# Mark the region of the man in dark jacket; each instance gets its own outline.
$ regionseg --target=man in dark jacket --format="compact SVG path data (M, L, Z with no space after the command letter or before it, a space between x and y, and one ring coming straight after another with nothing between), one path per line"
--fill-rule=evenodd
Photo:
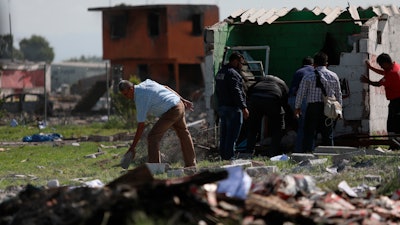
M261 135L261 126L263 117L267 118L267 132L271 138L271 144L267 155L271 157L281 153L280 144L283 132L285 128L285 110L290 109L288 102L288 87L285 82L276 76L268 75L249 87L248 94L249 104L249 116L247 134L247 151L253 151L257 140L257 135Z
M242 76L240 75L240 71L244 63L244 59L242 55L234 51L229 58L229 63L223 66L217 74L215 78L216 84L215 89L218 105L218 115L220 119L220 131L219 150L222 160L230 160L234 155L234 148L243 123L243 118L247 119L249 113L247 109L245 93L244 92L244 82Z
M291 85L289 89L289 104L294 112L295 109L295 104L297 92L299 88L300 83L302 79L305 75L314 73L314 67L313 65L314 61L312 57L308 56L303 59L302 63L302 67L297 70L294 75L293 78ZM304 121L307 104L306 105L306 100L302 100L301 111L301 115L297 120L297 130L296 141L294 151L295 152L299 153L303 151L302 147L302 143L304 138Z

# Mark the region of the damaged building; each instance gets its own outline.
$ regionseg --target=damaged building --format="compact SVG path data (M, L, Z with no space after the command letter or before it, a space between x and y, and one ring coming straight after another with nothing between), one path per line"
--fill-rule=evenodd
M312 56L319 51L323 51L329 55L329 69L337 73L340 79L343 96L343 118L337 122L336 131L336 136L352 134L381 135L387 135L386 124L388 104L383 87L374 87L360 82L360 76L367 73L372 80L377 81L381 76L366 69L365 60L371 60L377 67L376 58L380 53L389 53L395 61L400 62L400 43L397 38L400 31L400 15L398 7L381 5L367 8L350 6L346 8L322 8L316 7L312 10L305 8L301 10L284 8L280 9L245 9L234 12L224 20L206 28L205 34L206 54L205 62L206 68L206 103L209 124L212 125L214 120L212 105L212 97L214 85L214 76L220 67L226 60L226 56L230 51L237 50L242 52L248 61L262 63L262 73L278 76L284 80L290 85L293 74L301 65L302 59L306 56Z
M113 7L95 8L90 8L89 11L102 11L103 58L110 61L113 80L117 81L121 78L127 79L133 75L143 80L150 78L158 82L170 86L186 97L191 91L204 87L202 70L201 65L204 60L204 51L203 30L205 26L210 26L219 21L219 8L215 5L155 5L129 6L121 4Z

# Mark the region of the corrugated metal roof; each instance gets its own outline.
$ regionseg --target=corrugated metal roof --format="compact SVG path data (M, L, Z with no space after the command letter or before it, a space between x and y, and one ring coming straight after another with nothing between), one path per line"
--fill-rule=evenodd
M314 9L310 10L306 8L300 11L312 11L317 16L321 14L325 15L322 21L329 24L336 20L342 13L348 11L353 19L355 23L361 25L360 18L358 11L370 9L378 16L385 14L389 16L400 14L399 8L393 5L386 6L382 5L378 6L374 6L366 9L350 6L344 9L339 7L332 8L328 7L324 8L315 7ZM252 8L250 9L240 9L232 13L228 18L238 19L242 23L248 22L251 23L257 23L258 25L262 25L266 23L270 24L274 22L278 19L286 15L292 11L299 11L297 8L293 8L290 10L286 8L278 9L272 9L268 10L263 8L259 9Z
M395 5L386 6L380 5L382 6L377 6L373 7L373 12L377 15L379 16L383 14L386 14L390 16L397 14L400 14L399 9L400 8L393 6Z

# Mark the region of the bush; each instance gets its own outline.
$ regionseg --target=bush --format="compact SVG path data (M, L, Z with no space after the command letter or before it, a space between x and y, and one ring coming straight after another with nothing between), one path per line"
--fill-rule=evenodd
M109 126L113 127L121 125L124 128L128 129L133 127L136 121L136 108L133 100L127 99L122 95L122 94L118 93L117 94L113 94L111 95L111 99L115 113L116 116L110 119L108 123L104 126ZM131 76L129 80L130 81L134 84L136 84L140 83L140 80L135 76Z

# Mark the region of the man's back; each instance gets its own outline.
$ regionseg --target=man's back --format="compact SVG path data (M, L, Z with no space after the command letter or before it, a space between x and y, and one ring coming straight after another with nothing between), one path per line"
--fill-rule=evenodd
M289 96L295 96L299 88L300 83L304 76L308 74L313 73L314 69L315 68L311 65L305 65L296 71L293 77L292 83L291 84Z
M154 81L148 79L135 86L134 90L135 94L134 95L137 112L137 116L138 122L142 122L145 120L147 113L151 114L158 117L160 116L169 109L177 104L180 100L179 96L169 90L164 86Z
M249 88L248 96L268 97L272 97L278 99L287 98L288 88L285 82L276 76L268 75L257 82L251 86Z

